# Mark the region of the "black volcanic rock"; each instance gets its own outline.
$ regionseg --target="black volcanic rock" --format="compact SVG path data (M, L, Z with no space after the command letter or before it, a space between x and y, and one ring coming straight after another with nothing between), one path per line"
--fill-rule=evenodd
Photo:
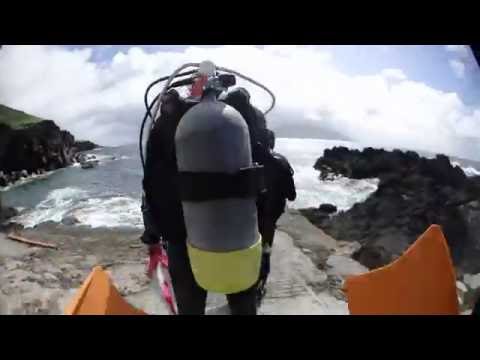
M78 152L93 149L99 146L87 141L76 142L74 136L67 131L61 130L52 120L44 120L0 105L0 155L0 186L3 187L31 174L42 173L71 165L76 160L75 156Z
M380 178L378 189L363 202L356 204L349 210L332 217L326 216L323 210L311 208L301 211L313 223L338 240L357 241L363 246L353 255L356 259L369 268L375 268L386 264L402 254L411 243L432 224L441 225L449 244L453 259L461 271L476 273L480 271L480 177L468 178L459 166L452 166L448 157L444 155L438 155L432 159L421 158L416 152L389 151L367 148L362 151L338 147L324 151L324 156L317 160L314 167L321 172L321 178L327 178L335 174L357 179Z
M55 169L67 166L72 163L74 153L74 137L69 132L61 130L53 121L46 120L21 129L9 130L9 136L4 137L3 142L3 152L0 152L0 169L9 173L26 170L29 174L40 168Z
M318 227L322 228L326 226L326 222L329 218L328 214L316 208L308 208L304 209L300 209L300 213L306 217L311 222Z
M76 152L79 152L90 151L100 147L100 146L93 143L94 142L86 141L76 141L74 145Z
M80 221L74 216L66 216L68 217L64 217L61 222L63 225L70 226L75 225L80 223Z
M337 212L337 207L335 205L329 204L321 204L319 207L319 211L324 212L328 214L334 213Z
M422 158L416 153L412 151L403 152L399 150L389 151L381 149L366 148L362 151L356 150L350 150L345 147L333 147L335 148L325 150L324 155L316 161L314 168L320 171L322 178L332 174L345 176L353 179L380 178L392 176L396 177L401 175L418 174L428 178L434 178L438 183L454 186L460 186L464 185L467 178L463 171L457 166L452 166L448 157L444 155L439 155L434 159L428 159Z
M366 244L358 250L352 254L352 258L365 266L370 269L377 268L389 263L392 261L392 257L391 253L381 246L377 246L373 244Z

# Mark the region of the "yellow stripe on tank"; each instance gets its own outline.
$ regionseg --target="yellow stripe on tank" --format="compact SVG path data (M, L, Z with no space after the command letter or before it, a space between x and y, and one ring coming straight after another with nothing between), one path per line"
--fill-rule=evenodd
M255 284L258 280L260 269L262 249L261 237L257 242L249 248L227 252L213 252L199 249L194 247L187 243L187 248L194 277L199 286L208 291L224 294L231 294L246 290Z

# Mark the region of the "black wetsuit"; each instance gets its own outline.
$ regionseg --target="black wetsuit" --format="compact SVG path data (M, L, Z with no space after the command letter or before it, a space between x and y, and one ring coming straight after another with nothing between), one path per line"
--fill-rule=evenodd
M259 231L262 237L264 252L262 259L262 264L258 287L263 287L270 271L270 249L272 246L277 221L284 211L286 203L286 199L293 201L296 197L296 192L293 177L293 171L287 159L282 155L273 151L275 141L273 132L267 129L266 120L264 114L258 109L250 104L249 100L242 91L237 91L229 94L224 101L238 110L247 123L249 130L252 147L252 157L254 162L264 166L264 178L266 189L257 199L257 208Z
M273 156L264 164L266 173L267 193L266 193L262 211L265 215L265 219L261 220L259 225L261 228L265 226L269 227L276 223L285 210L286 200L294 201L296 197L296 191L293 177L294 173L287 159L282 155L273 151L271 153ZM273 240L270 236L265 239L266 243L271 247Z
M263 164L265 168L267 192L258 199L257 204L258 210L259 230L261 234L264 247L264 252L262 260L262 267L259 282L259 286L264 287L270 272L270 250L273 244L277 221L284 212L286 204L286 200L293 201L296 197L296 191L293 177L294 172L286 158L282 155L273 151L269 151L269 155L264 160Z

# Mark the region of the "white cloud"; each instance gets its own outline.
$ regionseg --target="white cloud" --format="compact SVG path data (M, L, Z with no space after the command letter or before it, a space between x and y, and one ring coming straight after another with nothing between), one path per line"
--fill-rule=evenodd
M352 139L374 146L393 146L422 149L465 156L477 156L480 149L475 141L464 142L463 135L480 141L480 110L474 111L467 107L456 94L439 91L423 83L412 81L399 69L386 69L375 75L365 76L350 76L338 70L331 54L323 48L298 46L267 46L260 48L253 46L223 46L215 48L189 47L181 52L166 52L146 53L140 48L131 48L127 53L117 53L111 62L99 64L91 62L91 50L72 51L52 46L5 46L0 52L0 102L56 121L79 137L107 144L116 144L136 141L143 110L143 91L153 79L170 73L181 64L209 59L220 65L237 70L263 83L277 95L277 108L268 118L273 127L276 121L297 124L301 127L302 123L314 124L344 134ZM247 85L257 106L265 108L269 98L262 91Z
M450 59L449 64L455 74L458 78L463 79L465 76L465 65L462 61L458 60L451 60Z
M455 58L449 60L449 64L457 78L464 79L468 76L473 76L477 71L477 64L469 47L465 45L446 45L445 49L452 54Z
M445 48L448 52L450 52L458 54L462 56L466 56L470 53L469 50L468 46L464 45L446 45Z
M392 86L401 82L407 80L407 77L402 70L398 69L385 69L380 72L380 74L385 80L388 86Z

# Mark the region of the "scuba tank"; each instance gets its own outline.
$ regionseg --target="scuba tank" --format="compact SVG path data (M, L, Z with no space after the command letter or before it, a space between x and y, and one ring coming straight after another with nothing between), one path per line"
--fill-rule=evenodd
M210 91L203 98L201 102L190 109L182 118L177 129L175 140L179 178L179 184L187 236L187 246L193 273L198 284L204 289L220 293L235 293L251 287L258 279L261 254L261 240L258 230L256 200L257 188L255 174L256 170L252 162L250 139L247 124L241 115L232 107L217 100L214 92Z
M195 79L199 80L203 91L199 92L197 86L185 101L195 102L182 117L176 130L175 145L178 170L178 182L187 236L187 247L194 278L200 286L208 291L226 294L235 293L248 289L258 281L262 249L257 220L256 199L259 189L258 183L259 169L252 161L252 154L248 127L246 122L237 110L216 98L231 84L231 73L250 81L263 88L272 95L273 101L269 111L273 108L275 100L273 94L262 85L236 72L205 63L199 64L186 64L174 72L169 78L162 92L148 105L147 99L148 91L154 83L147 90L145 101L147 109L141 133L142 138L144 125L148 116L155 122L161 103L162 96L176 84L185 85L188 80L172 84L173 78L191 73L180 73L185 67L194 66L201 68ZM141 157L143 163L143 146L140 138ZM219 74L218 70L229 72L230 74ZM156 103L156 109L151 112Z

